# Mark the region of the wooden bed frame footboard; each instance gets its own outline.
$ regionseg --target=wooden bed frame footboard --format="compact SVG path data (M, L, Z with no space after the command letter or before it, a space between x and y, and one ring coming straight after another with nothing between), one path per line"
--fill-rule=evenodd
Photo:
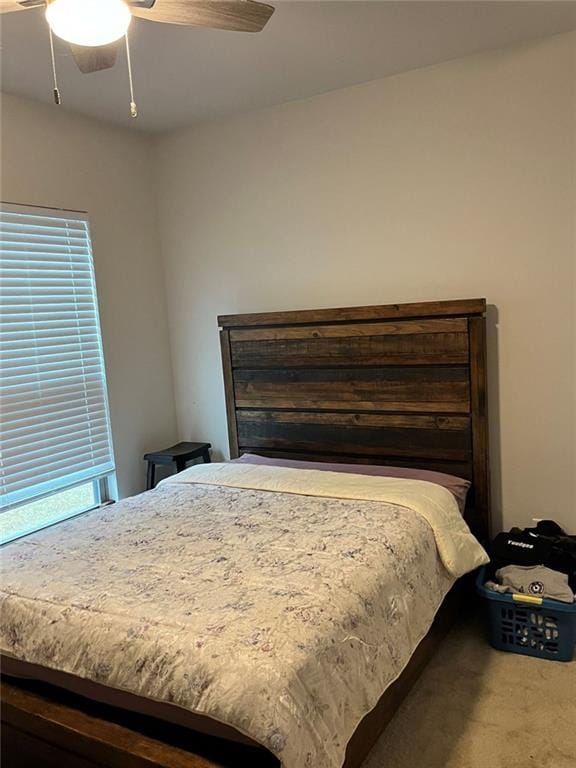
M265 455L320 461L395 465L443 471L472 480L465 516L475 534L483 541L489 537L490 511L486 382L485 299L227 316L219 317L231 457L250 451ZM2 676L2 757L6 768L95 768L267 768L279 762L266 751L230 742L102 704L41 683L24 681ZM470 592L469 579L461 579L445 599L428 634L423 638L400 677L385 692L376 707L363 719L348 745L345 768L358 768L454 622Z
M2 724L2 765L8 768L167 768L278 768L279 761L266 751L211 737L163 722L101 704L44 684L20 680L2 675ZM366 757L452 626L469 604L471 589L465 580L460 580L449 594L438 612L431 628L418 646L401 675L387 689L376 706L360 723L348 745L344 768L359 768Z

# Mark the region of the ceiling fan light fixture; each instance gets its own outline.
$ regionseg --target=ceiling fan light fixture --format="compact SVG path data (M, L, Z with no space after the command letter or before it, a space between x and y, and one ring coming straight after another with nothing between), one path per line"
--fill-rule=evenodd
M123 37L126 33L132 17L130 10L123 0L52 0L46 10L46 19L54 34L66 41L80 46L95 47L109 44Z

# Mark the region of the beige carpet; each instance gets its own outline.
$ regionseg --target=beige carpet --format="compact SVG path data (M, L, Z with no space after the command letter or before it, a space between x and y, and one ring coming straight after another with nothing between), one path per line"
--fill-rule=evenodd
M576 661L565 663L544 660L493 650L484 639L482 626L471 620L452 631L415 686L365 762L363 768L576 768Z

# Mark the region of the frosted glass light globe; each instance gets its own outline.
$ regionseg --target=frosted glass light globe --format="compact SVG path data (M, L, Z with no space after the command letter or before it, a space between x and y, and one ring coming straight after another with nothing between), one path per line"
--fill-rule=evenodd
M132 17L130 10L123 0L53 0L48 6L45 13L47 21L55 35L73 44L90 47L106 45L119 39L125 35Z

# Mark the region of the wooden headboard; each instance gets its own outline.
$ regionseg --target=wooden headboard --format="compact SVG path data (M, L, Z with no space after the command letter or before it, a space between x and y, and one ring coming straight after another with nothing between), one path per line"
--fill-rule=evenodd
M248 451L268 456L338 462L395 465L442 471L472 480L466 517L475 534L484 541L490 533L489 474L486 387L485 299L220 316L219 320L231 458Z

